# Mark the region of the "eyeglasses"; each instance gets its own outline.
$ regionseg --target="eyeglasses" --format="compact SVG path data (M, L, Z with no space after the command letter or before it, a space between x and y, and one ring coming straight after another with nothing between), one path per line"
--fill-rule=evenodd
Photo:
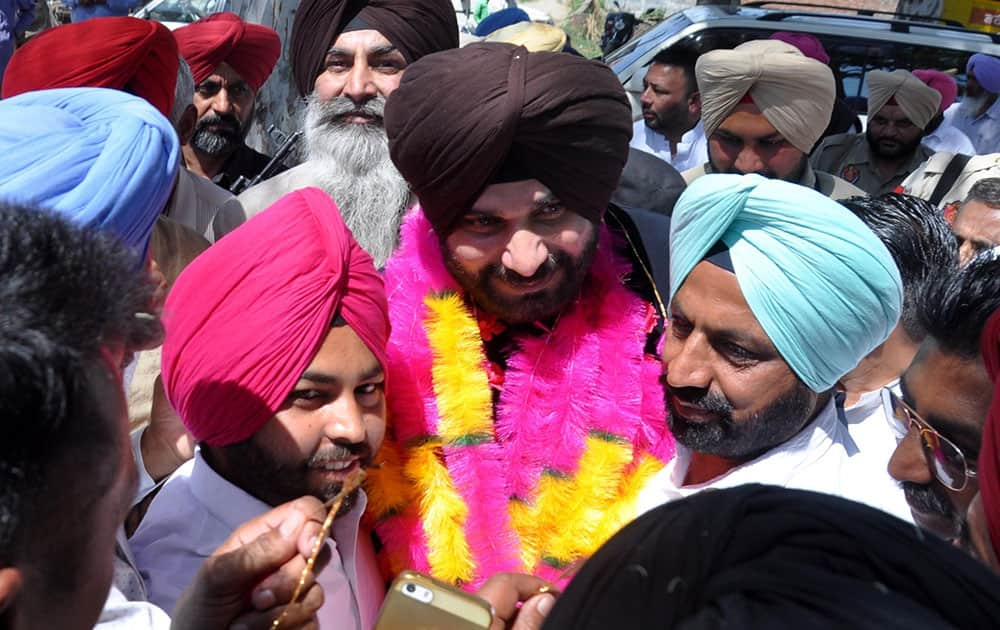
M941 484L952 491L959 492L965 489L970 479L975 479L977 475L974 467L969 464L963 452L952 442L940 434L922 419L919 414L892 392L889 397L894 417L909 428L915 428L919 434L924 454L935 477Z

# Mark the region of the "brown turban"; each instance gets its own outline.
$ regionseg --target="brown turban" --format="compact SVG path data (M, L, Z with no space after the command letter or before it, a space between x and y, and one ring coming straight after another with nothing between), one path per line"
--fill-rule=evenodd
M459 43L457 22L454 7L449 0L302 0L296 11L290 41L290 54L294 78L300 95L311 93L316 78L322 70L325 55L338 36L346 30L372 29L378 31L398 49L409 64L427 54L458 47Z
M272 28L246 22L234 13L217 13L180 28L173 32L182 55L190 66L196 84L200 84L215 72L217 67L224 62L230 66L257 92L271 73L281 51L281 43L278 35Z
M711 135L732 112L745 96L749 96L765 117L784 138L802 152L809 153L830 122L836 95L835 82L832 72L825 64L805 56L794 46L778 40L753 40L730 50L714 50L700 56L696 64L696 76L702 102L702 120L706 135Z
M868 115L873 116L894 99L907 118L920 129L924 129L930 121L938 112L942 95L908 71L900 69L892 72L874 70L867 73L866 79L869 93L868 102Z
M620 82L606 65L564 53L529 53L525 48L501 43L476 43L463 48L430 55L409 67L385 106L385 122L392 160L416 193L427 217L439 233L444 233L473 203L485 187L501 177L506 180L538 179L569 208L594 222L599 221L617 185L628 154L628 145L631 135L631 110Z

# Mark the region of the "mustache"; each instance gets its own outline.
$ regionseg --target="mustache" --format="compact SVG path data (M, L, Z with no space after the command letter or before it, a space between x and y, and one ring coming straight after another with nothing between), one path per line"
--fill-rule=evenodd
M363 116L371 118L377 124L383 124L385 100L383 96L376 96L359 105L349 98L344 96L340 96L327 101L313 98L310 104L317 114L317 122L321 124L337 125L341 123L344 118L351 116Z
M698 388L688 387L675 388L666 383L664 378L665 391L668 395L667 399L669 404L671 396L688 406L704 412L722 417L730 417L733 410L732 404L722 395Z
M529 284L542 280L553 274L563 265L571 265L572 261L567 253L561 252L550 252L545 262L530 276L524 276L500 264L491 265L486 271L490 275L512 285Z
M952 503L942 491L930 484L925 485L907 481L902 481L900 485L909 504L921 512L938 515L954 520L956 515Z
M317 467L355 457L359 459L364 467L371 463L373 453L367 443L362 442L354 444L336 444L330 447L322 449L314 454L305 462L305 467L310 468Z
M242 131L242 126L238 118L232 114L224 114L208 113L197 123L197 129L200 130L210 125L227 125L232 128L232 133L238 134Z

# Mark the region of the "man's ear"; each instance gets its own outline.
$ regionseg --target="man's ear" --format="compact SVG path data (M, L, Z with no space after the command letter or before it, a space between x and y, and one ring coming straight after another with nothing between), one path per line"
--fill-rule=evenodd
M183 114L177 124L177 130L181 145L185 145L189 143L193 135L197 121L197 111L193 104L186 106Z
M11 618L12 612L16 606L17 600L21 590L23 582L21 571L13 567L4 567L0 569L0 626L8 627L4 621L5 618Z
M688 102L689 112L693 115L699 117L701 116L702 105L701 100L700 91L694 90L688 97Z

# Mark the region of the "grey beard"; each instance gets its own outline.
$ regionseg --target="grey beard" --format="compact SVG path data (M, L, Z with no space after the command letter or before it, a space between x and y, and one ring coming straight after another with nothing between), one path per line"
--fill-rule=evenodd
M959 113L966 117L973 118L978 117L986 105L989 96L986 92L977 97L966 96L959 104Z
M326 103L310 95L303 126L306 154L313 181L334 199L344 219L357 241L373 258L377 269L382 267L398 245L400 225L410 200L409 186L392 163L389 154L387 137L382 122L384 98L376 97L359 108L349 99L341 96ZM367 124L344 123L340 120L345 114L361 111L375 118L375 122Z
M200 129L195 132L192 138L191 143L196 149L205 154L211 156L216 156L230 153L235 150L236 146L232 139L222 135L204 129Z

